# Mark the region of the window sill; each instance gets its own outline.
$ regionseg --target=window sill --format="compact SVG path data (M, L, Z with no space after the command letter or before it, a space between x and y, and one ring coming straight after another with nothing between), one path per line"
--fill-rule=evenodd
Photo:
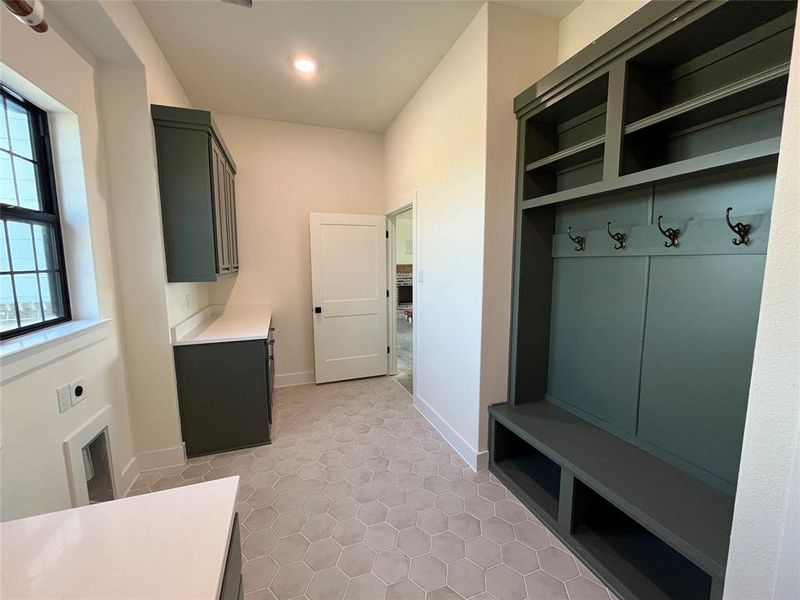
M0 342L0 383L4 383L93 344L100 342L107 337L107 326L111 319L76 320L61 324L5 341Z

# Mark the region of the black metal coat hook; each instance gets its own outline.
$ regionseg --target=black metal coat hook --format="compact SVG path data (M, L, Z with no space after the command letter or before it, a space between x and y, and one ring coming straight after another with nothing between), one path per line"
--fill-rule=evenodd
M571 233L571 225L568 228L568 235L571 241L576 244L575 251L585 251L585 237L580 235L574 236Z
M678 247L678 240L680 233L680 229L671 228L663 229L661 223L663 215L659 215L657 222L658 228L662 235L668 239L668 241L663 243L666 248L673 247Z
M735 238L732 238L732 243L737 246L742 244L747 245L750 241L749 236L751 225L738 222L735 224L732 223L729 215L732 210L732 206L726 209L725 217L728 227L739 237Z
M615 249L617 250L626 248L626 235L620 232L616 233L612 233L610 229L611 222L609 221L607 224L607 230L609 235L615 242L614 250Z

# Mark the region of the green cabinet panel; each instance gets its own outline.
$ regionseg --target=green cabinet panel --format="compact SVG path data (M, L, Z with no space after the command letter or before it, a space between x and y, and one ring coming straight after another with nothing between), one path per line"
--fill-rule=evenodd
M697 257L653 257L651 263L649 297L642 370L641 394L639 404L638 437L732 484L736 481L745 419L765 260L763 255L719 255Z
M608 257L587 259L569 258L554 260L553 295L548 396L552 399L567 404L581 412L601 421L613 430L633 433L635 429L641 347L641 329L644 318L647 274L647 258Z
M152 105L156 146L168 282L185 282L216 281L219 276L235 273L238 269L235 191L234 185L235 165L208 112Z
M238 600L241 595L242 563L241 542L239 514L235 512L228 547L228 552L222 578L219 600Z
M174 346L174 352L182 433L188 457L270 443L271 363L271 351L268 339L237 342L212 343Z

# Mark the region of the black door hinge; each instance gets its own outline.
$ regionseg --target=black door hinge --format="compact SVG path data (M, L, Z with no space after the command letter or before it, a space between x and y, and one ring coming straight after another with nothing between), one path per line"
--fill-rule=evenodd
M389 237L389 232L388 229L385 233L386 235L386 239L390 238Z
M390 348L391 347L387 346L387 354L390 353Z
M389 298L390 294L388 288L386 291L386 297Z

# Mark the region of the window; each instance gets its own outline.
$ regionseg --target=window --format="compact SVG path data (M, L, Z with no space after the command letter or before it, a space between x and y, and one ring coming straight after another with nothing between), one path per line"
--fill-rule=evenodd
M5 339L69 320L70 314L60 226L57 207L47 117L45 112L8 89L1 86L2 104L0 115L0 232L0 338Z

